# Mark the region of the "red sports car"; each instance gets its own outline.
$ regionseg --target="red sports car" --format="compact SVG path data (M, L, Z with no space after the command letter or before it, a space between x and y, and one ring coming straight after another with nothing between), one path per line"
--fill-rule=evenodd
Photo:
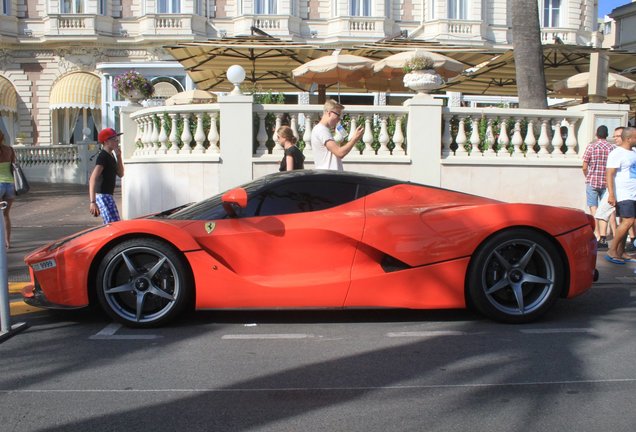
M188 309L353 308L463 308L469 306L496 320L513 323L530 322L546 312L559 297L575 297L590 288L595 278L596 242L593 232L594 220L579 210L527 204L511 204L443 189L369 175L324 171L303 170L270 175L206 200L147 217L92 228L40 248L26 257L33 283L22 292L28 305L55 308L80 308L96 302L113 318L129 326L146 327L164 324Z

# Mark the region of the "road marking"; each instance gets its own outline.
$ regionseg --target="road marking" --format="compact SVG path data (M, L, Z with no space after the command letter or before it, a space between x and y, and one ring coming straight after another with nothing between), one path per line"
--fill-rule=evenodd
M45 309L35 307L27 305L24 301L19 300L15 301L10 301L10 316L14 316L43 311Z
M315 337L314 335L308 334L231 334L227 335L223 335L221 339L230 340L264 340L287 339L285 340L294 339L306 339Z
M440 389L487 388L545 386L579 385L636 383L636 378L620 378L616 379L600 379L578 380L550 381L524 382L496 383L450 384L410 385L364 386L316 387L286 387L278 388L274 387L262 388L183 388L161 389L25 389L21 388L9 389L0 389L0 393L90 393L180 393L251 393L274 392L302 392L325 391L352 391L387 390L408 390L419 389L423 390Z
M10 282L8 285L10 295L11 294L20 294L22 289L28 285L32 285L31 284L30 282Z
M448 330L446 331L442 330L440 331L421 331L399 332L391 332L387 333L387 337L399 338L404 337L429 337L452 336L463 336L469 333L462 331L452 331Z
M114 334L123 326L121 324L115 323L111 323L95 335L89 337L89 339L94 340L145 340L161 338L163 336L150 334L126 335L118 335Z
M520 332L528 334L547 334L568 333L592 333L594 330L590 328L557 328L555 329L521 329Z

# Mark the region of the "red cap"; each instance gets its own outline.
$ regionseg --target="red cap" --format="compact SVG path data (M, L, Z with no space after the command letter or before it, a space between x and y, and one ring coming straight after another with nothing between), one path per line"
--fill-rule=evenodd
M114 129L110 128L105 128L100 131L98 135L98 142L103 143L109 139L113 138L114 137L122 135L122 133L117 133Z

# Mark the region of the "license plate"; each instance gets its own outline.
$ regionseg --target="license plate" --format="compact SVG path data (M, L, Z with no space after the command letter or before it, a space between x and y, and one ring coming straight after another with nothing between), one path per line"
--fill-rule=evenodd
M55 268L56 267L56 263L54 259L50 259L48 260L33 264L32 267L34 271L40 271L48 269Z

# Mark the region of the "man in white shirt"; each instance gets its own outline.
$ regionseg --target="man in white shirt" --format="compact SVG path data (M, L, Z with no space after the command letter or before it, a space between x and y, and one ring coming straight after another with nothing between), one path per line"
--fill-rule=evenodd
M314 169L325 169L343 171L342 159L350 152L363 135L364 129L362 126L357 127L353 133L350 140L345 144L341 146L336 142L330 130L334 129L340 120L345 107L331 98L325 103L322 117L319 123L314 126L311 135L311 143L314 155Z
M608 203L616 207L616 215L622 220L616 230L614 241L611 242L606 258L610 262L617 264L624 264L626 259L631 261L633 258L624 255L626 236L636 217L636 152L632 151L636 146L636 128L628 127L623 129L621 142L609 155L607 161L607 172L606 176L608 189Z

